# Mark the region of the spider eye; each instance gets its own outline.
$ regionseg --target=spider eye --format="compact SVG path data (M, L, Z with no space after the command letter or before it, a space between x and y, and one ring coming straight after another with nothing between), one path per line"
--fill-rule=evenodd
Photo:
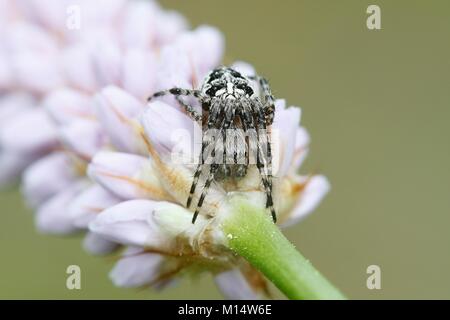
M207 94L212 97L216 94L216 93L221 87L220 85L214 84L216 85L212 85L207 91L206 89L206 94Z
M236 88L242 90L247 94L251 96L253 93L253 89L251 87L244 83L238 83L236 86Z
M245 89L246 94L250 95L249 96L253 95L254 91L253 90L250 86L245 86L244 91Z

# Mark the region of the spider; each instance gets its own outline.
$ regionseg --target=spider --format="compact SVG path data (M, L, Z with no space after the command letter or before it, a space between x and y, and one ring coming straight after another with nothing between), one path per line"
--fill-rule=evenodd
M250 164L250 157L253 155L260 174L262 183L266 196L266 208L270 210L274 222L276 222L276 214L273 206L272 189L272 177L271 173L272 155L270 141L270 136L267 132L268 127L273 123L275 109L273 96L269 84L265 78L258 76L245 76L232 68L222 66L211 71L205 78L199 89L191 89L173 88L154 93L147 101L167 95L173 95L190 117L202 126L202 150L199 162L195 171L186 206L190 208L199 179L208 162L209 172L191 222L195 223L212 181L219 181L230 178L237 179L244 177ZM225 139L229 132L233 132L237 139L237 144L223 143L223 139L217 139L217 135L207 134L209 132L218 132L220 137ZM199 101L203 110L201 114L183 98L193 97ZM255 93L251 85L255 83L260 87L262 95ZM208 154L207 149L211 150L211 146L214 146L213 151Z

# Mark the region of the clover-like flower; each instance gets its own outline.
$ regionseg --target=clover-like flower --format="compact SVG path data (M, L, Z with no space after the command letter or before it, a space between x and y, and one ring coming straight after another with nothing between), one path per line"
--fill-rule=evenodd
M0 32L0 182L11 181L23 172L22 189L28 204L35 209L36 225L41 232L56 234L87 233L83 244L90 253L106 254L122 248L121 257L110 274L115 285L126 287L149 286L160 289L183 275L211 272L226 296L232 298L259 298L269 295L266 279L270 280L290 298L342 298L341 294L318 273L284 238L265 210L260 177L256 168L251 167L245 177L234 185L213 182L196 223L192 223L192 211L185 206L193 178L202 129L183 112L175 99L166 99L146 104L147 97L160 90L172 87L197 87L208 72L220 64L223 51L223 36L214 28L203 26L191 31L187 29L184 19L176 13L164 11L152 1L129 1L121 0L92 2L87 0L42 3L37 1L5 1L0 12L0 26L9 33ZM289 226L299 221L315 208L329 189L328 180L322 175L299 175L298 170L308 151L309 136L300 123L300 108L287 107L284 100L276 100L275 121L270 129L275 170L274 201L280 227ZM68 30L64 13L74 6L84 10L82 24L78 30ZM253 68L244 62L232 66L248 76L254 74Z
M235 256L225 244L228 236L220 226L230 213L230 202L238 196L242 196L258 207L264 207L260 178L255 168L228 193L221 184L215 183L206 197L201 216L195 224L191 224L192 212L185 207L195 167L186 155L174 154L174 150L191 152L196 143L195 138L201 137L201 129L174 104L157 101L149 104L147 108L138 105L130 96L116 88L111 87L103 90L98 100L101 105L116 105L127 110L145 110L141 114L139 123L133 118L125 118L122 123L110 123L115 129L114 134L124 138L127 124L133 123L135 137L127 136L126 141L137 141L148 150L148 154L110 151L103 151L96 154L88 168L89 176L100 186L121 199L120 203L101 212L90 224L91 232L114 242L128 247L110 275L118 286L133 287L150 285L161 287L180 274L201 272L206 270L214 273L219 286L226 295L235 298L257 298L268 292L264 278L243 259ZM281 225L290 225L298 221L314 209L328 190L329 186L326 178L320 175L310 176L300 176L297 172L308 150L309 137L305 129L300 126L300 109L296 107L286 107L284 100L277 100L275 119L271 133L277 133L274 159L278 159L275 188L275 201ZM234 67L249 72L253 70L247 65L240 63ZM199 154L193 154L193 158L197 158ZM90 205L96 207L94 200Z
M36 210L36 221L39 231L55 234L68 234L87 229L87 224L73 221L69 212L76 211L86 197L91 197L94 192L86 175L86 168L92 157L103 148L127 152L146 152L136 141L128 140L133 129L130 122L124 133L115 131L114 121L120 122L123 117L136 117L143 110L134 110L134 114L113 107L97 108L94 94L106 85L120 86L129 93L138 105L145 101L148 95L163 86L175 84L172 79L176 76L183 84L206 72L221 60L223 44L222 35L214 28L203 26L193 31L187 30L184 18L176 13L162 10L154 2L130 1L107 2L109 10L105 10L105 4L94 4L90 1L52 2L49 7L55 12L55 16L49 16L49 11L28 11L28 7L11 1L9 11L21 13L4 21L12 32L4 35L6 45L0 60L16 76L4 84L5 93L0 102L0 182L8 183L24 171L22 189L28 204ZM113 250L118 246L89 233L85 240L85 248L92 253L103 254ZM53 21L52 18L66 17L66 9L74 6L84 10L81 29L70 31L65 27L66 19ZM52 68L38 68L31 56L26 61L32 68L20 67L20 63L7 65L6 61L34 51L41 61L52 60ZM102 190L97 190L104 201L94 209L98 211L119 201L114 195ZM59 81L44 86L44 81L54 78L50 73L58 74ZM33 8L40 8L38 2L30 2ZM62 41L57 30L65 30ZM18 87L25 92L16 93Z
M163 10L153 1L104 0L100 1L78 0L45 1L37 0L3 0L0 5L0 186L14 182L28 165L56 150L62 150L58 132L61 121L65 124L77 118L87 120L92 119L94 110L84 101L104 86L113 84L120 85L141 99L154 89L158 63L155 57L162 48L174 42L178 35L188 30L184 17L175 12ZM58 119L52 119L43 106L58 109L61 102L67 102L65 113L60 110L51 110L58 113ZM69 26L69 21L74 18L74 24Z

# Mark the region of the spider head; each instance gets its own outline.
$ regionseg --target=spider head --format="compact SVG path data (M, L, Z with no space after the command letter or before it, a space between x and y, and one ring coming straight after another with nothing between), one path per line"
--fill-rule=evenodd
M204 94L212 98L217 97L234 99L238 99L242 97L249 97L253 95L254 91L248 78L247 78L237 71L228 67L220 67L211 71L205 79L202 89Z

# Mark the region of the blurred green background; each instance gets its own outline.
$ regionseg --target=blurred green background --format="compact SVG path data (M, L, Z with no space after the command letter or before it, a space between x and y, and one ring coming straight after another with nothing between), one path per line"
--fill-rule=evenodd
M327 175L332 185L332 190L318 210L302 223L287 231L287 235L321 272L353 299L450 298L450 142L450 1L420 1L310 0L256 1L166 0L161 3L184 14L194 26L205 23L217 26L225 35L227 43L227 63L237 59L252 62L259 72L269 79L276 96L286 98L289 104L301 106L303 110L302 122L312 135L311 152L303 171L317 170ZM55 238L38 234L34 229L32 215L25 208L17 190L0 194L2 220L0 226L0 298L141 298L145 299L174 298L222 298L207 275L198 281L185 280L178 286L159 293L114 288L106 275L113 265L113 259L92 257L83 252L79 238ZM82 270L82 290L68 291L65 286L66 267L71 264L80 265ZM366 9L370 3L380 5L382 15L382 30L372 32L366 28ZM366 289L366 267L373 264L380 265L382 272L382 290Z

